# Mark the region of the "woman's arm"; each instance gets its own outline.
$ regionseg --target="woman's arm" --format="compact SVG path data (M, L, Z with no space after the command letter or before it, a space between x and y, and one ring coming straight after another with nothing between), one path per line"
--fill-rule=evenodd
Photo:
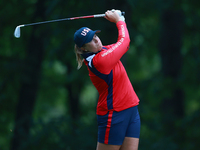
M110 72L117 63L121 58L127 51L129 47L130 40L128 30L125 22L120 20L122 19L120 17L117 13L113 12L106 12L106 19L107 19L112 22L115 22L118 29L118 38L117 42L110 47L107 51L100 52L99 54L95 56L93 60L93 64L98 71L105 74L109 74Z

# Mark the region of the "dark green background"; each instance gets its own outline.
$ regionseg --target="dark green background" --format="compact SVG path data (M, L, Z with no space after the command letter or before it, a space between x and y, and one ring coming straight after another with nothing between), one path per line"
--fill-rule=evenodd
M13 35L16 25L56 19L104 13L108 9L119 9L126 12L125 18L130 34L131 42L129 51L123 56L122 60L135 90L140 100L139 110L141 118L141 132L139 150L197 150L200 146L200 77L200 9L200 0L125 0L121 1L113 0L99 0L95 1L87 0L82 1L74 0L14 0L6 1L0 0L0 105L0 150L92 150L96 149L97 131L96 114L95 114L98 95L88 76L87 68L84 66L77 72L74 51L73 33L80 27L86 26L94 30L98 29L102 31L99 35L104 45L110 44L117 41L117 29L114 23L111 23L104 18L94 18L52 23L21 28L21 36L18 40Z

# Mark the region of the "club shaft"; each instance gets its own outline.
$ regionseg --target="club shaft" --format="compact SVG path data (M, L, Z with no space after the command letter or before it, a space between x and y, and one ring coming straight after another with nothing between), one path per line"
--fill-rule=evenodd
M105 17L105 14L98 14L96 15L91 15L85 16L75 17L69 18L59 19L47 21L33 23L27 24L22 25L25 26L29 26L33 25L42 24L54 22L64 21L69 20L81 19L88 18L94 18L101 17ZM122 12L122 15L126 14L124 13L126 12Z
M39 22L27 24L24 24L24 26L29 26L33 25L42 24L54 22L62 21L67 20L71 20L68 18L64 18L66 19L60 19L47 21Z
M81 19L88 18L105 17L104 16L106 15L104 14L101 14L97 15L91 15L87 16L75 17L69 18L59 19L47 21L32 23L28 24L24 24L24 26L29 26L33 25L42 24L54 22L64 21L69 20Z

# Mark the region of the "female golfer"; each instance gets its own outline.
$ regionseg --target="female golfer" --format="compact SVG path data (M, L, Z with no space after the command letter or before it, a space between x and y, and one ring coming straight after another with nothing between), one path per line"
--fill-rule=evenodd
M76 31L74 35L75 47L75 51L78 64L78 68L80 68L82 64L83 60L88 69L90 78L92 82L98 91L99 97L97 107L98 136L97 150L137 150L139 145L140 123L140 119L137 106L139 104L139 100L134 90L128 77L125 69L120 60L121 57L128 51L129 47L130 40L124 17L125 16L119 15L119 11L112 11L114 10L105 12L105 18L111 22L115 22L118 30L118 39L116 43L107 46L103 46L99 37L95 34L101 31L98 30L94 31L86 27L83 27Z

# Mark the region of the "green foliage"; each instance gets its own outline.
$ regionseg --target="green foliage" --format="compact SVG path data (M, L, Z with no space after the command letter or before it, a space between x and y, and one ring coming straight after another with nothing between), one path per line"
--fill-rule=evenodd
M141 125L140 150L169 150L174 150L178 149L189 150L195 150L200 147L199 142L200 132L199 128L200 122L199 118L200 112L200 82L199 78L200 74L200 53L199 49L200 29L200 8L198 0L186 1L173 0L169 1L129 0L124 1L122 6L119 1L109 0L94 1L88 0L83 1L73 0L68 1L56 0L51 1L45 1L45 20L64 18L102 13L114 6L118 6L122 11L128 12L126 20L131 39L131 44L129 50L122 59L133 86L140 100L139 110L141 118ZM93 29L99 29L103 31L99 35L104 44L110 43L118 38L108 39L106 35L116 35L116 28L114 24L110 23L103 18L98 18L77 20L47 24L35 26L37 32L33 33L33 27L25 27L21 29L21 38L17 39L13 36L14 29L17 25L35 22L42 21L42 16L32 17L37 13L36 10L38 0L28 0L20 1L12 0L8 2L0 0L1 7L0 14L1 21L0 44L0 149L5 150L10 149L11 141L15 125L16 108L19 100L19 94L21 86L21 82L25 75L21 73L23 69L32 70L25 62L29 48L31 34L37 37L44 36L43 43L45 48L45 52L37 95L36 103L34 107L33 116L28 140L22 145L21 149L40 150L61 149L70 150L95 149L97 137L97 128L95 110L98 95L89 78L85 65L77 72L75 57L73 50L74 46L73 37L74 32L79 28L83 26L87 26ZM182 10L185 18L182 40L181 54L183 63L180 76L178 78L174 87L171 87L173 80L164 77L161 71L162 66L161 59L158 47L160 41L161 23L161 13L165 10ZM164 98L173 97L171 89L179 86L184 93L184 114L183 118L173 121L178 132L172 132L165 129L162 120L166 115L161 106ZM67 87L74 84L73 91L79 98L78 104L80 111L78 118L73 119L70 110L70 93ZM183 134L186 138L181 144L174 140L182 137ZM170 120L174 116L168 116ZM170 132L170 136L165 135Z
M28 141L21 146L21 149L28 149L33 150L37 149L46 150L52 150L59 149L72 150L81 149L79 150L88 149L95 149L96 145L97 132L97 128L94 128L94 126L97 127L97 125L95 121L91 121L90 124L85 125L85 122L79 120L75 121L71 121L73 120L68 116L64 116L60 115L59 117L52 118L48 121L44 121L43 119L37 119L37 121L33 121L31 131L31 135Z

